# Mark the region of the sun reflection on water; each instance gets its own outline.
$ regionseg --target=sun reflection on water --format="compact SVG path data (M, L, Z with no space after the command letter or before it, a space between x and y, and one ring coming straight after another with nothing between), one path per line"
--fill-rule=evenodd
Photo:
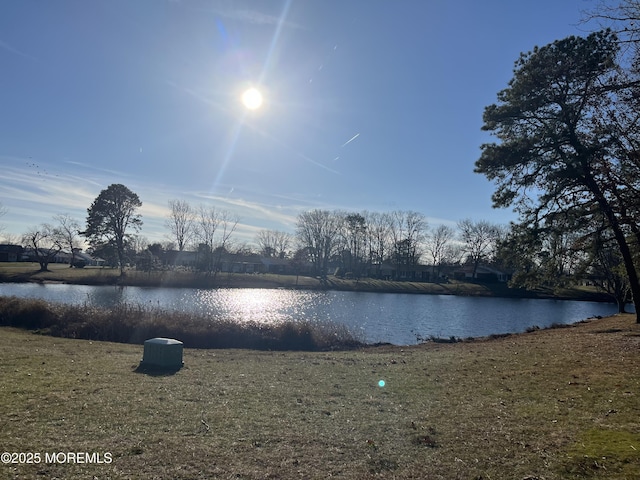
M310 317L309 310L318 304L320 295L312 292L304 292L281 289L219 289L217 290L202 290L198 292L197 301L201 310L208 315L241 322L269 324L276 324L293 320L318 320Z

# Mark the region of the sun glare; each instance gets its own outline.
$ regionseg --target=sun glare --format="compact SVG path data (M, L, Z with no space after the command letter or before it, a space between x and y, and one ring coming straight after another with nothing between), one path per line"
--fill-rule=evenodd
M247 109L252 110L257 110L262 106L263 102L263 97L260 91L255 88L250 88L243 92L241 99L243 104Z

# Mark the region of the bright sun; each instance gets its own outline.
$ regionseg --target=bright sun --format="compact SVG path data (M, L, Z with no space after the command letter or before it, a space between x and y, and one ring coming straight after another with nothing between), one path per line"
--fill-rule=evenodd
M257 110L262 106L263 102L263 97L259 90L255 88L250 88L243 92L241 99L243 104L247 109L252 110Z

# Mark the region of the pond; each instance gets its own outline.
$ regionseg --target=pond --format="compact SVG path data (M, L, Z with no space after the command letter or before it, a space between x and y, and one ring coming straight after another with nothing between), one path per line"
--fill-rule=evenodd
M333 322L347 326L359 339L370 343L385 342L401 345L416 344L421 338L454 336L462 338L521 332L532 326L545 327L555 324L568 324L591 317L615 314L617 310L614 304L560 300L469 297L438 295L401 294L273 289L224 289L152 288L47 284L0 284L0 295L42 299L54 302L109 307L121 302L146 305L167 310L179 310L232 319L239 322L254 321L268 323L305 319L320 322Z

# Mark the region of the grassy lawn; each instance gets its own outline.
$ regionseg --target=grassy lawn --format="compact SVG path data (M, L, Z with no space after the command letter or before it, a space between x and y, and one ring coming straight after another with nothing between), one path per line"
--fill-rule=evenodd
M155 376L134 372L142 356L142 346L52 338L6 327L0 328L0 451L14 452L49 452L109 452L113 460L109 464L41 463L33 465L0 464L0 478L105 478L244 479L335 478L470 479L640 478L640 327L631 315L623 315L562 328L463 343L371 348L338 352L261 352L249 350L184 350L185 367L173 375Z

